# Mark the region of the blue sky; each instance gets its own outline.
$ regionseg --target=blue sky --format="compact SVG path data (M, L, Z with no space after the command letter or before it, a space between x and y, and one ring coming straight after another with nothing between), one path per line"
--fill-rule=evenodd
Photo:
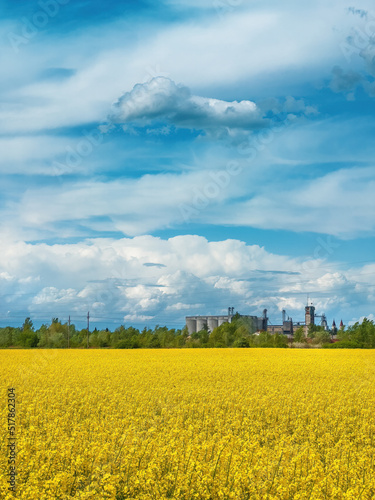
M159 2L118 2L43 0L36 2L3 2L0 23L2 69L0 112L1 159L0 238L0 324L18 324L28 315L38 324L57 316L83 326L88 309L94 325L183 326L185 315L223 313L230 305L243 314L256 314L268 307L271 323L279 323L283 307L295 321L301 320L308 295L320 312L348 324L365 316L375 319L375 197L374 138L375 124L375 15L368 0L356 5L336 0L309 4L288 0L284 3L237 0L166 0Z

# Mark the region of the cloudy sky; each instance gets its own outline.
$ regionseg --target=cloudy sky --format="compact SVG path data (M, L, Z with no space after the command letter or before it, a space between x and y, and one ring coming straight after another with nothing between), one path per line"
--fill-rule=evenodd
M230 305L243 314L257 314L267 307L272 324L279 323L283 307L294 320L302 320L307 297L331 320L347 323L375 315L375 40L375 17L369 0L354 4L339 0L325 1L195 0L125 1L73 0L3 1L1 10L0 157L1 194L0 203L0 325L20 324L27 315L39 324L57 316L83 326L88 309L94 325L114 327L120 324L183 327L185 314L222 314Z

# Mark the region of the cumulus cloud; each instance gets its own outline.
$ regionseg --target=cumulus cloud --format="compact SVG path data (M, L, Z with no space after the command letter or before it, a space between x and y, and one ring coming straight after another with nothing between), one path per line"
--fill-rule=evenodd
M183 327L185 314L221 314L232 304L242 313L257 314L268 307L273 323L279 320L279 311L285 307L295 320L303 320L303 309L307 293L312 292L318 311L335 314L352 302L357 306L356 297L365 290L369 298L363 302L365 307L371 307L371 290L375 290L375 274L364 268L362 279L362 290L357 291L354 286L355 280L361 271L357 269L345 271L332 264L332 272L322 259L297 259L271 253L256 245L247 245L239 240L209 241L202 237L188 235L167 239L145 236L118 240L108 239L89 240L74 244L55 245L0 242L2 257L0 269L3 299L9 314L0 318L3 325L9 319L31 314L34 319L47 321L57 316L64 320L71 314L73 321L84 322L88 309L97 324L118 325L125 321L152 325L157 323ZM39 280L24 280L30 275L39 276ZM150 262L159 262L161 266L144 266ZM288 274L292 271L301 274Z
M266 78L268 84L298 67L304 68L297 75L290 73L293 83L309 81L306 67L315 76L322 66L326 68L336 62L340 51L331 26L345 23L345 13L340 1L328 2L319 1L310 6L295 1L282 4L275 2L267 8L257 2L233 2L233 9L229 2L220 2L224 16L196 17L193 22L190 17L169 23L150 23L148 17L137 20L131 30L128 21L120 19L99 25L86 26L83 30L69 32L58 38L52 30L34 38L30 44L22 46L16 58L6 36L15 26L1 26L3 35L2 60L8 76L2 83L4 101L0 107L0 132L8 134L71 126L103 120L112 101L121 94L123 88L130 88L136 83L160 74L168 74L190 86L209 88L241 82L247 86L249 81L260 91ZM211 0L189 2L169 0L176 5L215 7ZM49 70L51 75L57 70L69 78L45 78L45 69L50 67L51 61L57 66ZM319 37L315 36L317 23L320 27ZM19 18L13 23L19 26Z
M136 124L140 126L145 126L157 122L168 123L177 127L209 131L223 128L247 130L252 130L264 127L266 123L255 103L247 100L229 102L217 99L192 95L188 88L177 84L169 78L163 77L157 77L146 83L136 85L133 90L122 95L114 107L115 111L110 117L110 122L125 124Z
M186 86L178 85L170 79L165 77L156 77L149 82L135 85L132 91L124 93L114 105L114 112L109 118L110 124L121 124L124 130L130 133L135 133L134 127L145 127L148 134L157 135L167 135L171 133L171 128L175 127L202 131L217 138L230 138L232 142L243 140L248 137L249 132L259 130L270 126L273 118L277 117L278 121L297 116L311 117L318 114L318 110L313 106L307 105L304 99L299 99L289 96L282 100L273 98L265 100L258 104L248 100L230 102L212 98L193 95Z

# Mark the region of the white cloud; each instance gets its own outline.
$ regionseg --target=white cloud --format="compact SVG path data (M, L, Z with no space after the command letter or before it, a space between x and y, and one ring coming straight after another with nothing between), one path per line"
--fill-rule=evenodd
M75 140L67 136L61 136L57 137L45 135L36 135L33 136L0 137L0 149L2 153L0 160L0 173L10 174L42 175L55 176L73 172L73 168L66 163L66 158L72 147L76 145L81 138ZM76 165L74 171L77 175L80 166ZM57 166L57 159L59 161Z
M375 323L375 316L373 313L369 313L371 314L364 315L358 318L353 319L349 321L347 326L351 326L358 322L359 323L361 324L365 318L371 321L374 321Z
M183 311L187 311L190 309L197 309L202 307L202 304L186 304L181 302L177 302L177 303L167 306L166 310L169 311L178 311L182 310Z
M341 288L341 287L350 284L346 278L343 274L337 272L335 273L327 273L320 277L317 281L318 286L322 290L333 290Z
M275 297L274 299L277 304L278 310L280 311L284 310L293 311L303 310L305 304L303 300L299 300L295 297ZM297 321L297 319L293 317L294 321ZM302 321L301 318L300 321Z
M84 181L39 188L30 188L22 194L19 201L9 202L7 207L0 212L3 216L3 232L10 227L19 228L19 235L28 239L39 239L54 235L74 236L78 233L88 234L92 231L120 231L128 235L138 235L175 224L185 224L183 207L192 206L194 212L199 214L206 203L214 207L234 195L244 194L243 186L233 181L233 177L224 170L194 171L178 174L168 174L146 175L137 179L120 179L112 181ZM62 229L60 224L66 221L72 221L66 229ZM221 184L221 175L224 175L225 184Z
M9 276L9 273L5 271L1 272L0 273L0 280L11 281L14 279L10 274Z
M306 261L273 254L256 245L249 245L237 240L210 242L202 237L189 235L175 237L167 240L146 236L118 240L108 239L90 240L75 244L55 245L0 242L1 260L0 273L8 273L15 278L2 280L2 296L10 312L8 318L20 311L37 319L47 320L57 316L65 319L70 315L83 321L88 310L92 311L95 321L121 324L134 318L145 318L148 324L182 325L186 314L224 313L228 306L235 306L240 312L260 314L266 306L274 322L279 320L279 312L283 307L294 320L303 320L303 308L307 293L313 291L313 299L319 311L333 314L338 311L346 315L358 304L354 278L361 270L344 271L332 264L332 271L327 272L327 264L318 260L310 269L307 281L303 271ZM363 274L361 296L375 288L375 274L365 270ZM369 309L375 300L369 294L363 305ZM146 266L151 261L162 266ZM26 280L30 276L38 276L38 280ZM293 275L290 271L302 272Z
M186 84L197 93L204 91L204 95L211 95L209 89L241 82L261 91L266 79L269 83L298 68L302 68L298 76L290 74L289 78L307 81L322 67L325 71L343 58L337 37L331 26L348 24L347 13L338 2L320 2L309 7L294 2L281 6L275 3L266 10L262 4L243 5L224 16L213 15L176 22L170 25L148 22L138 23L132 31L122 20L72 33L58 39L46 36L37 37L16 55L8 43L3 46L2 61L9 71L6 88L3 93L4 101L0 107L0 133L15 133L70 126L104 120L112 103L122 92L124 88L132 88L135 84L163 74ZM54 67L76 70L69 78L56 80L43 77L44 71L51 66L51 59ZM319 24L319 36L315 35Z
M0 209L2 233L10 238L16 230L19 237L31 240L58 237L92 236L99 232L106 233L115 231L131 236L143 234L169 227L182 227L191 222L247 226L265 229L279 229L300 232L307 231L332 235L345 239L375 233L375 201L372 195L375 188L374 167L340 169L314 179L297 178L291 182L287 194L279 188L279 175L276 183L272 177L278 166L265 168L261 155L254 168L248 168L245 160L234 162L239 169L234 176L228 172L225 160L223 169L197 172L193 170L179 174L164 174L146 175L138 179L99 180L75 182L41 188L31 187Z
M140 314L128 314L124 316L124 320L127 322L140 323L146 323L153 319L153 316L148 316Z
M298 77L305 80L313 76L317 68L325 67L329 68L338 60L342 58L340 47L332 26L348 23L347 14L338 2L328 4L320 2L308 7L304 4L294 2L281 5L276 3L266 10L261 3L244 6L245 9L235 9L224 16L211 15L199 21L189 21L168 29L155 38L151 47L138 47L134 61L134 69L157 64L175 80L182 81L193 88L206 88L241 81L248 82L253 87L265 77L270 82L275 78L284 77L285 72L302 66L304 70ZM315 32L319 24L319 37Z
M209 221L227 224L233 224L270 229L278 229L298 231L310 231L329 234L344 238L353 237L363 234L373 234L375 230L375 200L372 194L375 188L374 167L364 168L341 169L312 180L298 182L296 187L291 188L287 191L282 191L276 186L265 186L267 189L259 189L259 194L255 194L247 201L231 204L231 206L210 215Z
M36 305L45 306L48 304L52 304L58 308L60 304L62 304L71 306L72 300L76 300L77 294L74 289L60 290L55 287L44 287L32 300L32 304Z
M261 114L255 103L250 101L232 102L191 95L189 88L179 85L166 77L158 77L145 84L137 84L132 91L122 95L114 107L114 112L110 117L110 121L117 123L131 123L143 126L156 121L166 122L178 127L208 130L216 130L222 128L251 130L264 127L267 123L261 118Z

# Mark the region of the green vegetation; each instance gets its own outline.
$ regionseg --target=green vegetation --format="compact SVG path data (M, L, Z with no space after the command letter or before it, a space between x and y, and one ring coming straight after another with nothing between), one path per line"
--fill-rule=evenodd
M375 327L374 322L365 318L361 324L358 323L338 333L339 342L331 343L331 335L320 326L310 325L307 338L305 338L303 326L295 331L293 342L289 341L287 337L279 333L272 334L263 330L255 334L252 322L235 314L231 323L225 323L210 332L206 328L189 336L186 327L179 329L173 329L157 326L153 329L145 328L141 330L130 326L126 328L122 325L113 331L96 329L88 334L87 329L77 330L75 326L60 322L57 318L53 318L50 325L43 324L37 331L30 318L26 318L22 327L9 327L0 328L0 348L68 348L68 340L70 348L84 348L88 346L94 348L113 348L126 349L149 348L213 348L236 347L240 348L257 347L273 347L284 348L290 345L300 347L314 345L326 348L375 348Z
M337 342L343 345L348 342L356 344L361 348L375 348L375 326L374 321L364 318L361 324L358 322L344 330L338 332L338 338L340 342Z
M331 334L327 331L321 326L311 324L308 328L308 338L311 339L311 343L314 345L328 343L331 341Z
M322 347L325 348L342 349L346 349L361 348L361 347L358 343L350 341L338 341L338 342L327 344L323 344Z

